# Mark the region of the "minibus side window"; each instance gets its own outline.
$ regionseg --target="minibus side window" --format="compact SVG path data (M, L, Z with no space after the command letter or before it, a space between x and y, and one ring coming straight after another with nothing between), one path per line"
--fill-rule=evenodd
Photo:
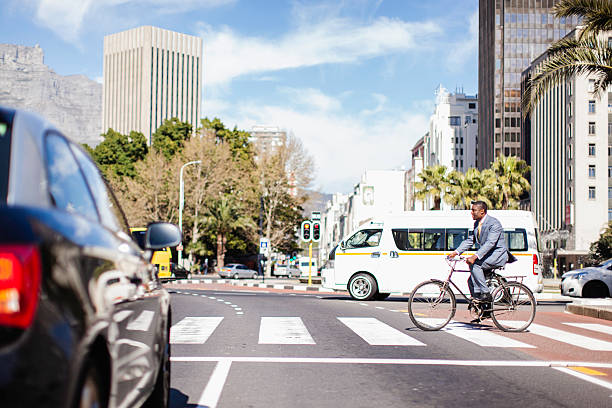
M396 247L400 250L407 250L409 245L408 236L408 231L405 229L394 229L393 228L392 233Z
M527 242L527 238L525 229L517 229L513 230L504 230L506 244L509 251L527 251L528 247Z
M446 249L451 251L457 249L463 240L464 241L467 237L467 229L446 229L446 237L447 245Z
M399 250L422 250L422 242L423 230L392 229L392 232L394 239L396 245Z
M367 229L365 230L361 230L357 232L346 241L346 249L356 248L371 247L378 246L381 238L382 233L382 229Z
M444 229L426 229L423 234L423 249L427 251L443 251L445 248L445 233Z

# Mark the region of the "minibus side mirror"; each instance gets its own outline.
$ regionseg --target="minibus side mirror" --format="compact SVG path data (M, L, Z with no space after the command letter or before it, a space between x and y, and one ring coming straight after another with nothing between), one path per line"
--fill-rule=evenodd
M341 241L340 243L340 247L343 251L346 247L346 245L344 241Z

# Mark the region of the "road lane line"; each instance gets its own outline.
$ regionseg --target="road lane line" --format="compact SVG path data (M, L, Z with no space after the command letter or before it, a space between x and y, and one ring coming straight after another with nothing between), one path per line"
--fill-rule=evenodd
M612 326L602 325L603 324L589 323L565 323L563 324L567 325L584 329L588 330L595 331L607 334L612 335Z
M338 317L339 320L369 344L372 345L410 346L425 346L425 344L376 319L372 318Z
M592 377L592 376L578 372L570 368L564 367L553 367L554 369L576 377L588 382L595 384L608 389L612 391L612 383L607 381Z
M316 344L304 324L300 317L261 317L259 336L259 344Z
M218 362L199 400L198 405L202 407L215 408L217 405L231 367L232 361L228 359L223 359Z
M587 367L567 367L575 371L585 374L595 376L607 376L607 374Z
M171 327L170 338L170 344L204 344L223 319L223 317L186 317Z
M563 342L575 346L596 351L612 351L612 342L605 341L588 337L541 325L533 323L528 327L527 331L534 334L549 338L553 340ZM522 322L503 321L504 324L521 324Z

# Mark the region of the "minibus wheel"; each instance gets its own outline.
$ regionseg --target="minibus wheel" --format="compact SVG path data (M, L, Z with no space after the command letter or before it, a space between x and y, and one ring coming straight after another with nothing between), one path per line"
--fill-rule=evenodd
M358 300L371 300L375 296L378 291L377 284L374 278L370 275L366 273L358 273L351 278L348 286L349 292L352 298Z

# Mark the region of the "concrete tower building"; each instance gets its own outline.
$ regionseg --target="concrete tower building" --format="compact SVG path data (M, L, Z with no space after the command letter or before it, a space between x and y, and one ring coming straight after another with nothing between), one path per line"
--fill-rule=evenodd
M518 156L527 161L531 159L522 151L521 145L520 120L521 116L520 107L521 74L535 58L543 53L551 43L563 37L578 24L577 18L557 19L553 17L552 7L559 0L479 0L479 87L478 91L479 105L479 121L477 155L477 166L480 170L490 167L490 163L499 155Z
M127 135L130 131L138 131L143 133L150 144L152 135L165 120L175 117L182 121L191 123L195 130L199 123L202 86L202 39L197 37L149 26L143 26L104 37L104 62L103 113L102 128L105 133L110 128Z

